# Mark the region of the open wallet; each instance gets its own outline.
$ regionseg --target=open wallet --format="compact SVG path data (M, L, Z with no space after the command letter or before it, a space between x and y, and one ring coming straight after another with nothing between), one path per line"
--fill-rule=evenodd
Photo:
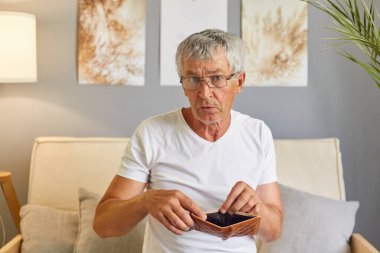
M195 223L194 228L195 230L221 237L225 240L231 237L250 235L258 234L257 233L260 225L261 217L239 212L233 214L229 214L228 212L224 214L219 211L210 211L205 213L207 214L207 220L203 220L199 217L192 213L190 214L193 219Z

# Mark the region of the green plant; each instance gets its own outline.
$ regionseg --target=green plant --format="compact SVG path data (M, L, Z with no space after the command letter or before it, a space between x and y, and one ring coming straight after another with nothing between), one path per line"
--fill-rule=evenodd
M368 4L363 0L324 0L320 1L312 0L300 0L308 3L329 15L332 19L336 27L326 27L338 32L339 36L335 38L329 38L340 42L334 45L339 47L350 42L354 43L365 55L368 61L366 62L361 61L356 57L340 47L338 53L355 63L361 66L370 76L374 80L380 90L380 28L378 27L380 18L379 13L373 3L373 0Z

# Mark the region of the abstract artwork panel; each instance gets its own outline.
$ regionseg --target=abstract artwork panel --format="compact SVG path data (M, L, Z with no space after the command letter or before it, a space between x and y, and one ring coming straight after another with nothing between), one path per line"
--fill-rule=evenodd
M78 78L79 84L125 85L144 85L145 50L146 8L146 0L79 0L78 48Z
M176 69L175 58L176 50L179 43L188 36L193 33L198 32L207 28L218 28L227 31L227 26L228 4L227 0L161 0L161 19L160 64L160 83L165 86L172 85L180 86L179 79Z
M242 38L247 48L247 58L246 71L247 73L246 86L307 86L308 59L307 32L308 34L307 21L307 3L297 0L242 0Z

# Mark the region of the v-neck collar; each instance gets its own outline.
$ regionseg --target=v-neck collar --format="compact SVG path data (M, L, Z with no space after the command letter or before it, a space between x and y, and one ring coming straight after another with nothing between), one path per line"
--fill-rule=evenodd
M179 116L186 130L187 131L195 138L202 142L203 143L214 145L221 142L229 136L234 124L233 110L231 110L230 116L231 118L230 123L227 130L226 131L220 138L215 141L210 141L204 138L199 135L190 127L185 119L183 114L182 111L183 108L180 108L178 111Z

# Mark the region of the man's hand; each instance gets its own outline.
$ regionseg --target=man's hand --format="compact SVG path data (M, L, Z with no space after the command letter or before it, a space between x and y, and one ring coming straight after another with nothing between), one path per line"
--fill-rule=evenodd
M234 213L238 211L262 216L258 235L263 241L269 242L278 239L281 233L283 216L282 218L282 204L280 191L277 182L267 184L259 185L256 190L255 190L247 184L239 180L232 188L226 200L222 205L220 209L221 212L225 212Z
M190 228L194 226L194 222L190 216L189 212L193 213L198 216L206 220L206 215L202 209L198 207L198 205L182 192L177 190L150 190L145 192L145 196L144 201L146 210L169 230L175 234L180 235L184 232L190 230Z
M229 194L225 202L221 205L220 211L223 213L229 212L230 213L236 213L237 211L256 215L260 215L260 207L262 203L260 199L256 194L253 188L244 182L240 181L234 185Z

